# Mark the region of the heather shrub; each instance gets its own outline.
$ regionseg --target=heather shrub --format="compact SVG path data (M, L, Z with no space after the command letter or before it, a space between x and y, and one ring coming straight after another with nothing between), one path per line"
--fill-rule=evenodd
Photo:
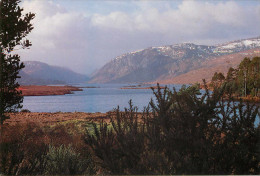
M23 124L19 125L11 126L6 125L2 126L0 145L1 153L0 163L1 173L8 175L33 174L40 174L42 169L44 166L43 155L45 155L47 151L46 138L42 129L40 125L29 123L27 124Z
M53 146L49 145L49 150L47 154L44 157L46 164L44 170L44 174L53 175L70 175L89 174L93 174L96 172L95 171L90 154L86 157L82 158L80 153L76 153L74 149L73 149L71 145L65 146L66 145L61 145L58 147Z
M11 125L5 124L1 127L1 131L0 146L1 152L0 163L1 173L8 175L12 175L33 174L33 175L44 174L47 166L49 166L50 162L47 163L46 156L50 151L49 145L58 148L62 145L61 149L72 144L70 148L75 153L81 153L80 158L86 158L81 160L89 165L91 157L83 141L82 136L75 132L75 126L71 124L66 126L62 125L54 125L56 126L45 125L38 123L20 123L22 124ZM86 170L88 175L93 172L90 170ZM66 147L64 150L69 151Z

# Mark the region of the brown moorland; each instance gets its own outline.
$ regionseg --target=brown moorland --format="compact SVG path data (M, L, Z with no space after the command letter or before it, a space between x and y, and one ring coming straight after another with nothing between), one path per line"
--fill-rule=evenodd
M54 124L60 122L64 122L73 120L82 121L98 121L105 120L105 121L109 120L108 113L101 113L99 112L95 113L75 112L57 112L53 113L45 112L18 112L14 113L9 113L7 114L10 118L5 121L4 123L10 125L28 123L35 123Z
M116 112L110 111L111 112L104 113L98 112L94 113L78 112L56 112L52 113L48 112L23 112L7 113L7 114L10 118L5 121L4 124L8 125L25 124L31 123L36 124L42 124L51 125L56 124L62 122L67 122L77 120L75 121L88 122L99 122L103 121L109 123L111 119L116 117ZM138 114L138 119L141 120L142 114L140 111Z
M22 91L22 95L25 96L38 96L55 95L61 95L70 94L74 93L71 91L81 91L83 90L77 87L69 86L44 86L30 85L28 86L21 86L17 89Z

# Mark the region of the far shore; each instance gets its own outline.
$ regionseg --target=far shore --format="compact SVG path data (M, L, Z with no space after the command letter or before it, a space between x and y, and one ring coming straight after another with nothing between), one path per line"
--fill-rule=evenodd
M260 103L260 98L258 97L251 97L247 96L249 97L235 97L234 99L238 101L241 99L245 102L256 103L258 103L256 104Z
M128 87L122 87L119 89L153 89L151 88L155 89L159 89L157 88L159 87L157 86L145 87L141 87L137 86L139 87L130 86ZM159 88L162 89L166 88L164 86L160 86Z
M43 96L54 95L58 95L73 94L73 91L83 91L83 88L101 88L99 87L90 86L84 87L65 86L57 86L39 85L23 85L19 87L18 90L22 91L22 96ZM137 86L125 86L127 87L122 87L119 89L149 89L153 88L154 89L158 89L158 87L156 86L145 87ZM166 88L164 86L160 86L161 90L162 89Z
M82 89L77 87L69 86L49 86L43 85L39 86L35 85L31 85L27 86L21 86L17 89L22 91L22 95L25 96L40 96L55 95L59 95L72 94L74 90L75 91L82 91Z
M258 97L253 97L249 96L245 97L233 96L233 99L236 101L240 101L241 98L244 102L256 103L259 104L260 102L260 98ZM214 88L211 86L210 87L210 83L208 83L206 84L208 90L213 91ZM200 89L205 89L203 90L207 89L205 87L205 85L201 84L200 85Z

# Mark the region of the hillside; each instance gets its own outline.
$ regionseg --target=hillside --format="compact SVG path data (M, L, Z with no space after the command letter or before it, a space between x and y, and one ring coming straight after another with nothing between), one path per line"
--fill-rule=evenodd
M21 78L17 81L22 85L37 85L58 84L79 83L88 81L88 77L84 75L76 73L66 68L55 66L48 65L48 64L36 61L26 61L24 62L25 66L20 73Z
M259 55L260 41L260 37L248 39L240 40L212 46L202 45L198 45L191 43L186 43L157 47L153 47L129 53L124 54L115 58L97 71L91 79L90 82L95 83L125 83L148 82L163 82L163 80L168 83L175 83L185 79L183 82L188 83L196 82L201 79L208 76L213 72L220 70L224 72L229 66L233 66L241 61L240 57ZM235 58L230 60L233 56ZM230 61L225 60L229 58ZM228 62L232 62L229 65ZM225 68L223 71L222 67Z
M163 79L165 80L156 80L149 83L156 84L154 83L169 84L187 84L199 82L202 82L202 79L204 79L208 82L210 81L215 72L221 72L225 74L227 73L229 68L232 67L237 67L242 60L246 57L247 57L251 58L256 56L260 56L260 48L255 48L257 49L253 49L240 52L217 57L207 60L201 64L201 68L194 70L192 70L188 72L175 77L168 76L170 77Z

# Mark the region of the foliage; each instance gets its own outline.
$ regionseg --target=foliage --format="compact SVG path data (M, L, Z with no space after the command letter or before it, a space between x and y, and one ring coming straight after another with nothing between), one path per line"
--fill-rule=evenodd
M70 144L69 146L62 145L58 147L52 146L50 144L48 153L46 154L44 158L45 158L46 165L44 169L44 173L48 175L64 175L62 174L69 175L73 175L77 174L77 175L86 173L89 174L94 174L95 172L91 157L89 154L86 158L82 158L80 153L76 153Z
M85 169L84 174L91 174L95 173L95 167L92 161L92 156L88 151L87 147L84 143L81 137L78 133L72 133L71 129L77 127L72 125L57 125L54 127L52 127L36 123L25 123L14 125L8 125L5 123L2 127L3 134L0 140L0 146L2 150L1 152L0 165L1 170L0 173L7 175L41 175L46 173L57 172L63 172L56 169L51 171L50 166L54 165L58 157L60 157L65 160L60 160L59 163L67 164L67 159L74 161L74 165L70 165L70 172L73 172L73 167L77 173L81 172ZM54 155L57 150L61 151L56 156ZM74 156L79 156L78 161L75 160ZM85 163L76 163L79 161L83 161ZM50 155L54 159L50 161ZM75 129L72 131L77 131ZM79 165L81 168L80 170Z
M4 116L4 112L10 112L15 111L23 106L21 105L23 98L21 95L21 91L17 90L19 86L18 82L16 82L20 70L24 67L23 63L20 63L20 56L16 54L12 55L11 52L15 49L20 46L24 49L32 45L28 40L23 40L31 31L33 28L31 21L34 17L34 14L30 13L23 15L22 14L23 9L19 7L20 0L1 0L0 3L0 45L1 49L0 62L0 109L1 125L7 117Z
M47 150L46 140L47 139L42 129L42 127L35 124L26 124L11 126L3 125L3 133L0 140L1 154L0 162L1 173L8 175L34 174L41 174L40 170L43 170L44 166L44 161L42 156L46 154Z
M225 82L227 85L227 89L232 91L235 94L239 96L245 96L243 97L249 96L260 97L260 57L255 57L250 60L249 58L244 58L244 59L239 65L237 69L231 68L229 70L226 77Z
M22 109L20 112L28 113L31 112L30 110L26 109Z
M99 160L98 162L106 174L124 174L122 173L131 174L146 173L140 162L142 159L141 154L145 151L144 144L143 146L144 141L143 130L142 125L138 121L138 117L137 108L132 106L131 100L130 103L130 108L125 110L123 113L119 111L119 107L116 111L116 120L111 115L111 121L112 127L107 123L102 121L98 127L96 123L93 123L94 130L94 134L88 130L85 139L87 144L89 144L92 148Z
M221 82L222 81L225 79L225 75L224 77L223 73L220 72L220 73L215 72L213 77L212 78L212 82L219 81Z
M130 103L130 108L122 112L116 110L116 116L111 117L112 128L108 128L108 123L103 122L98 125L94 124L95 134L86 132L85 142L90 145L97 159L97 164L102 168L102 172L106 174L258 174L260 170L259 152L257 146L259 146L259 123L257 128L255 124L259 107L251 104L245 104L242 102L235 102L230 98L227 102L224 94L226 87L216 88L213 92L209 92L205 83L206 91L201 94L198 86L184 87L177 92L174 88L172 92L167 88L161 90L158 84L158 91L153 90L156 98L156 102L152 100L149 107L145 108L142 114L138 113L136 108ZM228 95L232 96L232 92Z

